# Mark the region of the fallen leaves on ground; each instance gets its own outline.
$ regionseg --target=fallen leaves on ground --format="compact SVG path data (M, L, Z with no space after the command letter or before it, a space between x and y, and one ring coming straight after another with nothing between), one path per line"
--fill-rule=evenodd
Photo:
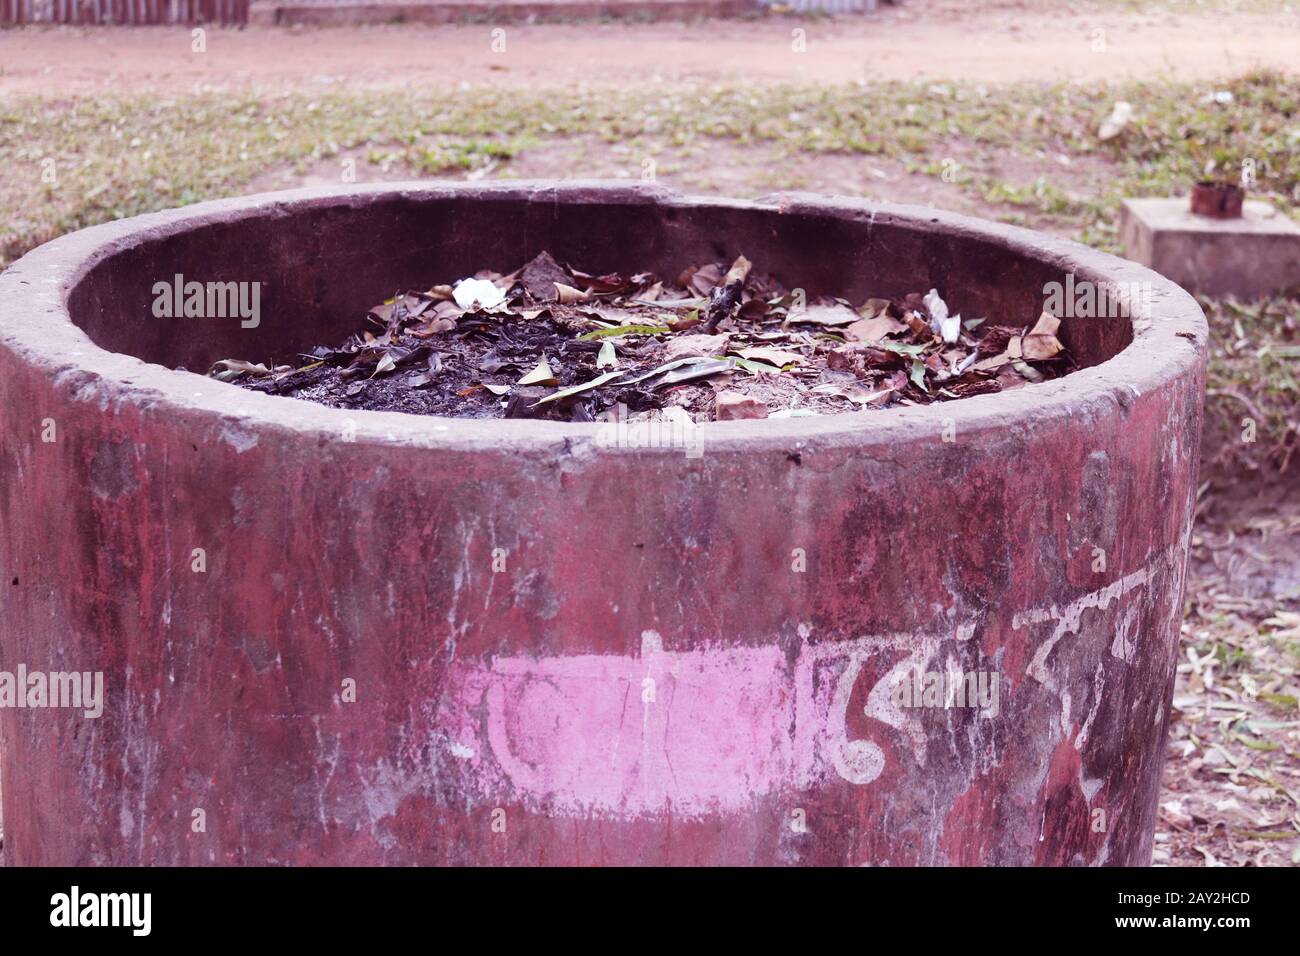
M1261 515L1198 523L1193 541L1187 616L1182 629L1182 655L1177 671L1163 791L1160 800L1154 856L1156 865L1187 866L1300 865L1300 510L1293 505Z

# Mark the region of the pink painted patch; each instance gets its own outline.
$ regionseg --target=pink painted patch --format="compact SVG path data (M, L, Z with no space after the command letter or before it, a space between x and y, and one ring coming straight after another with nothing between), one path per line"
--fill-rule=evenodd
M885 764L882 748L873 741L847 739L845 711L865 661L876 654L904 647L910 659L928 657L944 639L971 637L969 626L956 636L887 636L821 645L804 644L792 665L778 645L664 651L655 633L644 634L641 656L581 655L540 659L505 657L483 665L454 665L439 717L451 753L467 761L476 788L483 798L517 798L552 813L579 815L595 813L625 818L666 812L685 817L738 810L767 793L809 787L834 774L855 785L878 778Z

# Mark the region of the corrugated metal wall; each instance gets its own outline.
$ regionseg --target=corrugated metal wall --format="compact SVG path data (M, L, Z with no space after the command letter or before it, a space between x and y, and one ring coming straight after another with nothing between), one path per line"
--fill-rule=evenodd
M69 24L161 24L194 23L243 24L248 22L250 0L0 0L0 24L60 23ZM779 4L801 12L851 13L875 10L879 0L763 0L770 5ZM293 0L299 4L315 5L350 4L358 0Z
M0 24L52 23L79 24L153 24L198 23L240 24L247 23L250 0L0 0Z

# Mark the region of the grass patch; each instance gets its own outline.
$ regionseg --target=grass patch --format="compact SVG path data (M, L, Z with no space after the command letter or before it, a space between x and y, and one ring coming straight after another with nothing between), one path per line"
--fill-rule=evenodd
M1210 360L1208 369L1203 461L1209 477L1225 482L1269 480L1294 476L1300 465L1300 293L1276 296L1252 303L1223 300L1201 299L1210 327Z
M1260 73L1220 85L1147 83L1118 87L1030 84L994 87L940 83L847 84L835 87L682 86L668 89L560 91L470 87L450 96L434 90L343 91L324 94L233 92L167 96L142 94L65 98L13 96L0 103L0 162L10 174L0 180L0 268L42 241L94 223L240 192L267 170L312 163L358 149L370 163L408 168L412 175L482 174L502 170L527 150L559 141L612 143L633 158L664 156L660 169L671 169L671 149L707 149L714 143L776 147L779 154L886 156L921 174L941 176L955 150L967 172L955 181L1006 221L1036 225L1045 221L1091 245L1117 252L1117 203L1126 195L1181 193L1206 171L1236 175L1247 161L1255 171L1253 194L1294 216L1300 204L1300 82L1278 74ZM1206 440L1216 467L1235 473L1290 467L1297 440L1297 299L1279 298L1254 306L1207 301L1213 333ZM1134 118L1121 136L1103 143L1096 131L1118 98L1133 103ZM773 189L799 185L777 164L772 170ZM1242 417L1256 419L1257 442L1241 442ZM1001 171L1009 161L1026 172L1018 180ZM1056 161L1085 173L1051 172Z
M415 174L446 174L503 164L535 145L557 139L586 137L641 148L706 146L712 140L775 146L791 153L885 155L937 172L947 149L958 143L970 156L972 174L961 179L962 188L1010 214L1038 214L1065 221L1083 241L1114 249L1114 212L1122 195L1177 193L1209 165L1220 171L1253 162L1258 181L1253 194L1291 212L1300 201L1300 84L1277 74L1259 74L1217 88L1146 83L1115 91L1099 87L1021 85L993 88L947 84L853 84L830 88L683 87L664 91L592 91L568 93L470 88L450 98L432 91L353 91L326 95L235 93L166 97L145 94L59 99L32 96L13 98L0 107L0 160L12 174L0 182L0 266L50 237L84 225L234 193L265 170L309 162L360 146L376 164L401 164ZM1106 163L1106 174L1069 194L1045 174L1017 183L980 173L981 162L1005 155L1083 158ZM1135 103L1136 117L1120 139L1099 142L1096 127L1119 97Z

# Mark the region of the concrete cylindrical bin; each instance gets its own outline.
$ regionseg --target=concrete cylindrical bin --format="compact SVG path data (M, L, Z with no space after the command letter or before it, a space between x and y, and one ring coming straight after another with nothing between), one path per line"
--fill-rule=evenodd
M1194 300L1151 271L1069 242L927 209L788 195L752 203L681 197L658 189L582 185L419 185L304 191L221 201L85 229L41 247L0 276L0 564L0 671L103 673L102 716L61 708L0 709L5 837L16 864L388 863L639 864L1142 864L1150 859L1195 490L1206 329ZM696 447L619 448L593 424L453 420L335 409L246 391L186 372L225 357L279 356L347 333L362 311L394 290L522 263L543 249L589 271L659 270L743 254L789 283L853 299L939 288L955 312L1030 324L1043 308L1046 283L1108 283L1145 292L1138 319L1067 317L1061 335L1085 369L1046 384L943 404L837 416L702 424ZM154 318L154 285L185 279L260 283L260 321ZM995 706L905 706L896 693L907 674L919 678L998 678Z

